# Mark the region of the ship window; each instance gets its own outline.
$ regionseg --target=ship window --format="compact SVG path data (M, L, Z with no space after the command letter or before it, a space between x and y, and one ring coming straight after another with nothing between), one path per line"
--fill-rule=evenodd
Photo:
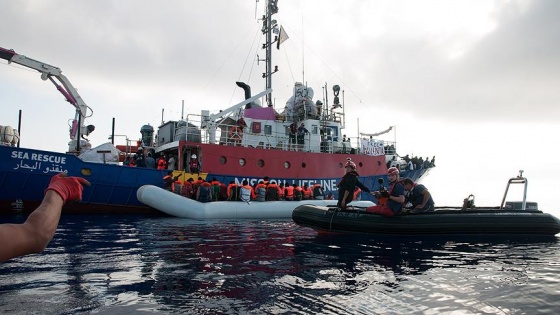
M306 163L302 163L301 166L302 168L306 168Z
M267 135L271 135L272 133L272 126L270 125L265 125L264 128L264 133Z
M289 169L291 166L290 162L286 161L285 163L284 161L284 165L286 169Z
M311 128L311 133L314 134L318 134L318 126L316 125L312 125Z
M339 163L339 168L343 168L343 164L341 163Z
M359 162L358 165L359 167L363 167L363 163L361 162Z
M242 166L243 166L247 163L246 162L244 158L240 158L239 160L239 164Z
M219 160L219 162L221 165L225 165L227 162L227 158L225 156L221 156Z
M264 167L265 163L264 160L260 159L259 159L257 163L257 166L261 168Z

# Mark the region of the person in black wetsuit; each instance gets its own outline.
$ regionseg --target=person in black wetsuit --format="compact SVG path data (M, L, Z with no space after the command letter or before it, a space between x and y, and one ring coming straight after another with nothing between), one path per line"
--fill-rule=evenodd
M346 173L338 184L338 198L337 207L343 210L345 210L347 206L353 199L354 191L356 186L357 186L366 192L371 193L370 189L368 188L359 181L357 177L359 175L356 170L356 164L349 159L348 158L345 167Z

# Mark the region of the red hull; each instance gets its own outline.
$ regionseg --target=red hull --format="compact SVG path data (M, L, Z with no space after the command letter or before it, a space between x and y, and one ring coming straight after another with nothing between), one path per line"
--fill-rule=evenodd
M385 156L372 156L360 154L339 154L317 153L258 148L197 143L184 141L179 141L179 152L185 152L186 148L198 148L201 158L202 169L205 173L222 174L238 177L252 177L261 178L265 176L272 178L316 179L341 177L344 173L343 166L347 158L351 158L356 164L358 173L362 176L386 175ZM180 163L179 168L184 169L184 165ZM245 162L243 166L240 162L241 158ZM182 157L178 160L184 163ZM190 152L187 150L187 157Z

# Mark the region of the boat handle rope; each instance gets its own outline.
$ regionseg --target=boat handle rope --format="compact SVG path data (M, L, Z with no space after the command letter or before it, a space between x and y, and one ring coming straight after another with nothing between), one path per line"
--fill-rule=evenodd
M337 209L333 211L331 216L329 226L329 230L332 230L332 223L334 216L334 214L339 210Z

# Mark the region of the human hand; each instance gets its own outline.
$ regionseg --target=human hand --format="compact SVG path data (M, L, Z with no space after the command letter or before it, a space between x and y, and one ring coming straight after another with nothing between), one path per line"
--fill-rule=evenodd
M52 190L59 194L63 200L64 204L67 201L78 201L82 199L83 186L91 186L90 182L83 178L77 177L68 177L66 173L59 173L51 178L49 185L45 191Z

